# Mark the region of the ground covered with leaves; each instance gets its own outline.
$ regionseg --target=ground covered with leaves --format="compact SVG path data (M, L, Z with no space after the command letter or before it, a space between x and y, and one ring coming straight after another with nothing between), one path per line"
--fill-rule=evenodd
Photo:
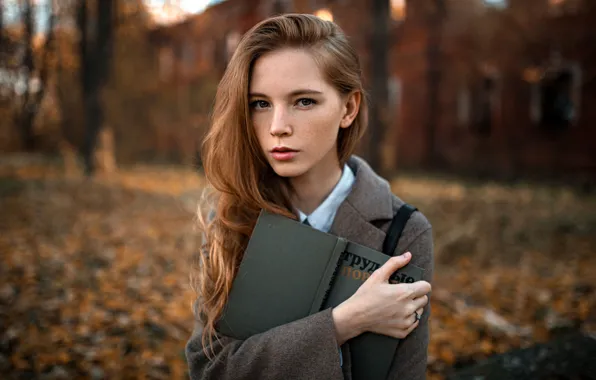
M131 167L109 177L90 180L64 177L58 165L27 157L0 158L0 326L0 377L8 379L32 378L47 379L177 379L186 377L184 345L192 329L191 303L193 296L188 280L189 259L197 243L193 224L195 201L203 183L193 170L170 167ZM396 193L423 211L434 226L436 261L432 300L431 339L428 378L439 379L456 369L498 353L546 341L568 331L596 332L596 196L582 196L563 186L476 184L454 180L408 176L391 182Z

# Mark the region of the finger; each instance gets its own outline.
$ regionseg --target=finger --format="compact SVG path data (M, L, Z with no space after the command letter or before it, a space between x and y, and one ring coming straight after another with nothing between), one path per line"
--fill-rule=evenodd
M421 297L427 294L431 291L431 284L425 281L418 281L413 283L407 284L403 284L408 287L408 291L410 295L410 298L414 299L417 298Z
M421 308L416 311L416 312L419 317L419 319L421 319L423 315L424 311L424 310L425 309Z
M428 303L428 297L425 295L422 296L414 299L413 300L413 304L416 309L421 309L427 305Z
M419 320L417 316L417 310L414 314L413 312L412 314L409 318L409 325L415 324Z
M409 327L404 330L403 329L401 334L403 339L408 336L419 324L419 321L415 321L417 322L412 323Z
M397 270L403 267L409 262L411 258L411 252L407 252L401 255L392 257L382 266L374 272L369 279L373 279L382 281L387 282L392 274Z
M420 321L418 320L417 320L413 323L412 323L410 327L406 330L408 334L412 332L415 328L419 326Z
M421 308L412 313L412 314L409 319L409 323L410 322L408 326L415 323L419 322L421 320L423 313L423 309Z
M413 324L420 320L422 317L423 312L423 308L419 308L407 316L406 315L406 320L404 326L404 327L408 327Z
M402 317L397 321L395 322L395 326L401 328L399 329L404 330L410 327L416 320L414 313L415 312L410 312Z

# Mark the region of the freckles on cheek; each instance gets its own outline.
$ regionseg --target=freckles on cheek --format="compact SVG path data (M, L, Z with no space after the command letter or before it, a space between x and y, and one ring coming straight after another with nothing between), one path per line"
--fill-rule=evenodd
M304 134L304 139L311 148L320 153L323 154L327 151L333 146L337 139L337 135L334 131L335 129L329 124L319 123L310 127Z
M315 128L313 128L312 133L316 135L322 141L335 141L337 138L339 127L340 121L333 112L328 111L324 114L323 114L315 125Z

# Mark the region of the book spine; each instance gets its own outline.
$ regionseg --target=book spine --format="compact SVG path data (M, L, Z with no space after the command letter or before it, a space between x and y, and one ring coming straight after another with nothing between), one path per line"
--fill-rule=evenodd
M338 273L342 260L344 252L348 242L343 238L337 238L336 244L331 254L326 268L321 279L310 309L309 315L320 311L325 303L325 302L328 297L334 281Z
M335 268L328 284L319 308L319 311L323 308L325 304L326 304L334 284L335 280L336 279L340 269L342 267L343 255L343 251L339 258L337 261Z

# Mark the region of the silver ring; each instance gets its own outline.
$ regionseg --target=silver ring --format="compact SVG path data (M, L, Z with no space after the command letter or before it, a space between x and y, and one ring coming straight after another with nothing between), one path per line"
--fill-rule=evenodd
M421 319L421 315L418 314L417 311L414 312L415 318L416 321L420 321Z

